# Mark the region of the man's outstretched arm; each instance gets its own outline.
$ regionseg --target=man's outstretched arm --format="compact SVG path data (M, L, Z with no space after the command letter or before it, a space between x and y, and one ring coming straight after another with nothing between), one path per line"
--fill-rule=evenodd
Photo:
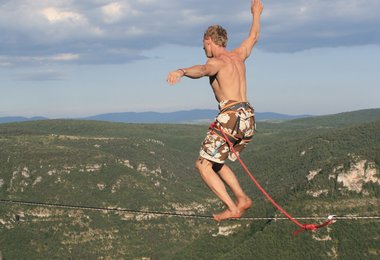
M174 71L170 72L167 77L167 82L172 85L178 83L181 78L185 76L193 79L197 79L206 76L213 76L217 74L219 70L221 64L219 64L220 62L215 59L209 59L207 63L203 65L195 65L191 67L179 69Z
M242 43L239 47L235 50L242 59L243 60L247 59L249 57L254 46L258 40L260 32L260 17L263 10L263 5L261 1L262 0L252 0L251 9L252 16L253 16L250 30L249 35Z

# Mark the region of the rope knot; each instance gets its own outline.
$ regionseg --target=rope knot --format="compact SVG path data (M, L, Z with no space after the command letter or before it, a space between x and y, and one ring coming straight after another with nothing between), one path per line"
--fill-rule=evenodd
M301 226L301 229L297 230L293 233L293 236L296 236L303 231L314 231L318 229L318 226L315 224L305 224Z
M302 228L302 229L307 230L313 231L317 229L319 227L315 224L304 224Z

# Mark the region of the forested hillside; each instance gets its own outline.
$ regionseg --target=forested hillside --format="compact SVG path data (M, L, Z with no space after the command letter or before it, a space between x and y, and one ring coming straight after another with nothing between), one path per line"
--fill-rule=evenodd
M318 223L331 214L339 215L337 223L314 233L305 231L293 238L292 233L299 228L289 221L270 219L283 216L262 196L238 163L232 164L244 188L254 201L253 207L247 211L244 219L217 223L207 216L222 210L223 206L205 186L193 167L201 141L207 130L207 126L130 124L72 120L51 120L4 124L0 126L0 255L5 259L92 259L96 258L153 259L378 259L380 255L379 231L380 227L380 130L380 109L274 123L260 122L254 140L243 154L242 158L262 185L280 205L295 217L315 217L302 223ZM74 208L14 203L18 201L77 206ZM153 213L162 212L189 215L185 217ZM368 216L374 219L354 219L358 217ZM103 210L90 210L91 206ZM109 208L121 210L105 210Z

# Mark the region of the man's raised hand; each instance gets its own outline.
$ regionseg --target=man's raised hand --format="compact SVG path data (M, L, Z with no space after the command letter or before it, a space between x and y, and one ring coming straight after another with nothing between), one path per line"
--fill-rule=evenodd
M252 0L251 9L252 14L256 14L261 15L261 14L263 10L263 5L261 1L262 0Z

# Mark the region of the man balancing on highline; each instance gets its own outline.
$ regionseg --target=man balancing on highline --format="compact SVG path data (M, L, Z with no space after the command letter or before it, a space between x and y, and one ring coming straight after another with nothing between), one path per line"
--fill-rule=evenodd
M251 11L253 17L249 35L238 48L231 51L226 50L227 31L218 25L210 26L204 34L203 47L208 60L205 65L196 65L191 67L178 69L169 73L166 80L171 85L179 82L181 78L185 76L194 79L208 76L216 99L219 103L220 112L217 116L201 146L200 155L195 164L203 180L208 186L227 206L226 210L218 214L213 215L214 220L219 221L234 218L240 218L247 209L251 207L252 201L243 191L233 171L224 163L227 158L234 162L237 158L230 149L221 131L225 133L237 152L241 152L252 138L255 128L254 110L247 100L245 63L258 39L260 28L260 18L263 8L261 0L252 0ZM228 195L224 182L230 187L236 198L236 202Z

